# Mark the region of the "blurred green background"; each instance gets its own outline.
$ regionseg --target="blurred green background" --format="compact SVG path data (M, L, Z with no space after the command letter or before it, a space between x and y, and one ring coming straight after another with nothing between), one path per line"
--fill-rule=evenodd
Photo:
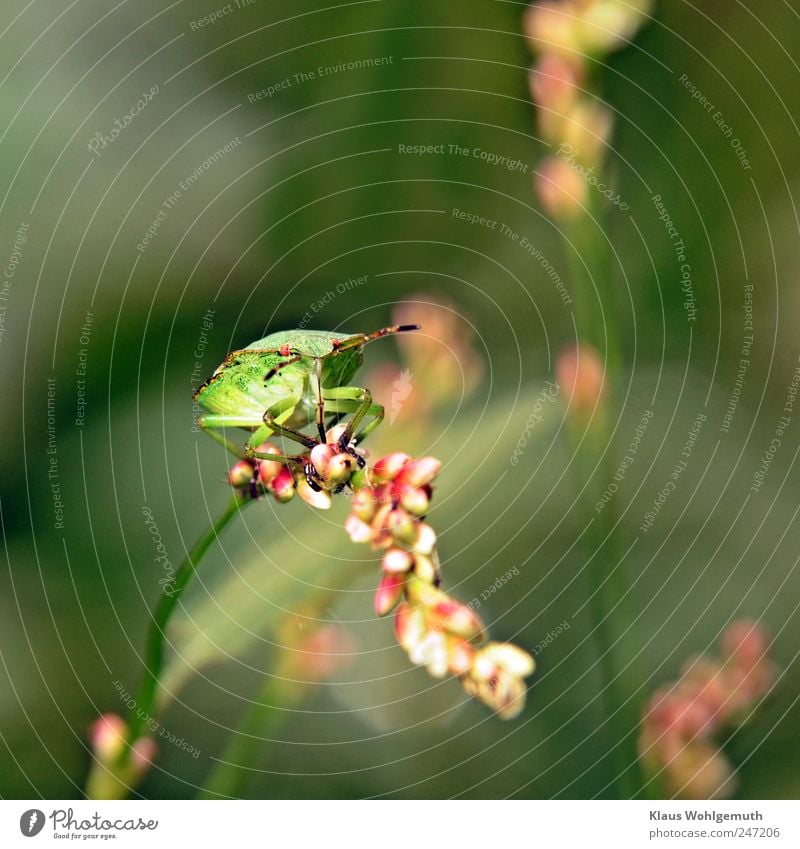
M377 565L340 530L346 503L321 516L302 503L253 505L211 554L174 624L163 726L199 751L197 758L167 742L139 794L163 798L196 796L275 668L298 615L344 627L354 647L352 661L313 689L273 683L270 725L250 739L237 792L251 797L588 797L607 794L613 768L599 694L603 687L586 610L586 555L573 543L591 518L574 500L581 476L564 435L562 406L549 403L515 467L509 461L561 347L576 338L573 321L544 266L506 235L452 216L459 209L502 222L535 245L569 287L568 247L533 199L532 174L546 149L536 136L519 3L385 0L335 4L255 0L202 27L196 23L219 3L34 4L5 0L2 11L2 250L6 279L0 365L3 389L0 492L5 561L0 592L0 796L79 797L89 762L86 730L98 712L123 710L117 690L138 685L143 634L163 576L141 508L149 507L173 564L227 500L225 452L193 428L191 393L229 351L274 330L302 325L360 333L390 323L396 305L411 298L427 316L451 310L462 355L444 339L430 347L454 382L441 395L407 340L370 346L363 380L391 403L393 374L411 368L409 410L381 429L370 449L433 453L445 460L431 521L439 528L446 587L466 602L514 566L520 571L480 608L494 635L532 650L565 619L571 626L540 652L525 714L505 724L466 699L458 686L410 667L387 621L374 621L371 604ZM626 370L614 392L619 453L648 408L654 413L641 448L615 498L622 522L636 623L617 649L639 669L629 698L639 704L693 653L712 650L722 628L738 616L758 618L775 634L774 657L785 673L771 703L730 745L744 797L793 797L799 792L798 697L798 409L757 493L749 489L771 442L798 362L797 210L800 19L792 3L669 0L631 46L596 66L597 78L618 122L609 166L629 213L611 209L603 225L615 253L616 314ZM701 410L708 416L689 467L652 530L638 531ZM660 194L685 242L697 306L696 322L687 322L672 245L652 202ZM752 168L746 171L715 122L678 79L684 74L714 103L745 148ZM743 382L737 385L747 283L753 285L754 344ZM106 147L93 154L89 140L112 129L154 85L158 91ZM449 153L449 144L491 152L523 162L524 172ZM370 59L381 62L304 79L315 68ZM445 145L446 154L402 154L399 145ZM733 394L738 398L729 430L722 427Z

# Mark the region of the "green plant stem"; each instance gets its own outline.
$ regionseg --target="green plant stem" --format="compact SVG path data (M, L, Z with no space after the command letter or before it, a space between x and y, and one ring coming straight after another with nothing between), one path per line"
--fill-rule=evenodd
M289 715L289 708L301 702L313 685L288 686L279 674L267 679L257 701L252 704L209 775L198 795L198 799L244 798L248 780L254 772L243 765L253 761L254 750L281 727Z
M615 296L607 246L594 229L601 213L597 210L593 220L587 216L573 222L568 234L573 247L569 250L573 276L579 338L592 344L605 358L605 384L599 408L592 422L575 421L570 428L574 452L583 439L582 450L592 471L592 479L583 489L582 507L588 517L604 491L604 484L612 479L616 460L609 417L614 408L613 394L621 366L621 347ZM632 699L626 698L626 677L617 658L620 639L616 621L631 622L626 596L630 583L625 565L619 557L617 511L611 501L596 518L586 536L588 569L591 599L588 607L598 652L600 668L604 686L602 692L603 710L609 727L614 757L616 795L628 799L639 794L643 786L635 745L635 730L638 719ZM606 308L602 314L597 301L598 295Z
M141 735L148 721L153 715L159 682L163 668L166 631L169 620L186 587L195 573L199 563L224 529L246 504L253 500L248 496L243 496L236 493L219 517L207 529L190 550L176 571L172 591L161 596L154 612L147 636L145 648L145 674L136 697L136 701L128 726L127 745L122 753L123 764L129 760L132 746Z

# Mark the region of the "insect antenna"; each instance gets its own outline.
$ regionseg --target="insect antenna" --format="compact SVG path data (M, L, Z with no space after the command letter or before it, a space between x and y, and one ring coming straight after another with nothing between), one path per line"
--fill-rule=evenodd
M382 328L372 333L356 336L334 344L335 350L338 352L365 345L369 342L382 337L399 333L413 331L421 329L421 325L411 324L409 325L395 325Z

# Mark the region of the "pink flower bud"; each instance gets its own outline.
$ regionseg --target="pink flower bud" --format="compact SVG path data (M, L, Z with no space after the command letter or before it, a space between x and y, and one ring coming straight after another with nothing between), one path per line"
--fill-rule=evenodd
M449 598L434 605L431 612L441 628L454 635L468 640L475 639L481 636L483 632L483 624L469 607Z
M581 49L580 32L581 21L574 5L570 3L542 2L532 4L527 8L523 21L523 29L530 42L531 50L554 53L573 59L580 58Z
M408 485L412 487L421 487L431 482L438 474L441 469L442 463L437 459L433 457L427 456L408 462L397 475L395 483Z
M448 654L445 634L437 631L427 631L421 640L413 645L409 651L409 657L412 663L426 667L429 673L434 677L440 678L445 676L448 671Z
M291 653L287 669L289 676L301 676L308 681L315 682L327 679L351 663L356 649L356 644L352 634L342 625L324 625L315 628L298 642Z
M410 459L408 455L401 452L396 452L385 456L376 462L372 469L372 473L375 480L381 483L393 480Z
M338 453L334 446L326 444L318 444L310 451L310 459L318 474L324 479L327 474L327 467L332 458Z
M110 763L118 759L124 750L126 743L127 727L125 722L118 714L106 713L99 716L92 724L90 728L89 737L92 749L97 758L104 763Z
M729 798L737 788L730 764L724 754L712 744L704 741L697 741L683 747L677 755L667 763L665 773L668 794L679 798L699 800L706 799Z
M419 523L416 528L416 532L412 543L413 547L413 552L427 556L431 556L436 545L436 534L432 527L426 523Z
M580 26L580 41L584 52L593 55L602 55L607 54L627 44L647 18L652 8L652 0L592 0L581 14L582 20Z
M247 487L251 484L254 474L254 466L251 462L244 460L239 460L231 468L229 472L229 481L231 486L237 489Z
M438 570L431 557L419 554L414 554L413 558L414 568L414 575L421 580L429 584L434 584L438 576Z
M403 574L408 572L414 563L412 555L404 549L393 547L386 551L382 560L382 566L384 571L392 574Z
M586 181L567 161L550 157L543 160L534 178L536 191L546 213L559 222L573 220L582 214L587 204L588 191Z
M350 454L342 452L337 454L331 458L327 465L324 478L328 486L335 488L349 481L353 473L357 469L356 459Z
M724 655L729 658L736 664L750 669L766 657L770 639L768 632L757 622L750 620L740 620L731 624L724 632L721 639L721 644Z
M532 99L538 106L561 113L568 109L575 101L579 94L578 87L581 81L581 66L561 56L546 52L530 71L529 82Z
M404 484L396 485L398 489L399 502L401 506L410 513L416 516L422 516L429 510L430 504L430 499L425 489Z
M258 460L259 478L260 482L264 485L269 484L284 468L283 464L277 461L265 460ZM279 455L282 453L278 447L266 441L256 449L257 453Z
M299 496L311 506L317 509L326 510L331 507L332 500L330 492L323 490L316 490L311 487L304 476L298 476L295 480L295 487Z
M604 365L596 351L589 344L584 343L564 349L559 355L556 362L556 374L561 390L562 396L571 409L582 415L591 414L600 400L604 385Z
M474 649L470 642L461 638L451 635L446 638L448 661L448 670L451 675L461 676L467 673L470 669L472 665L474 656Z
M381 578L375 597L375 609L378 616L383 616L389 613L398 603L402 599L405 585L405 580L402 575L394 574L384 574Z
M413 545L417 537L417 523L411 515L401 508L396 508L388 513L386 520L386 528L391 534L395 541L401 544L408 545Z
M375 498L375 491L370 487L365 486L355 492L352 501L352 510L354 515L364 522L370 522L375 515L377 507L377 502Z
M326 436L326 442L330 445L336 445L345 433L348 427L347 423L341 423L336 425L327 431Z
M352 512L345 521L345 529L351 539L355 543L364 543L370 541L373 535L373 528L364 522Z
M598 166L603 160L613 128L613 116L610 110L600 102L585 100L577 103L561 116L561 120L553 130L556 135L551 141L565 146L561 149L561 155L577 176L585 182L595 176L592 168L582 175L567 160L575 160L585 166Z
M289 501L294 497L295 491L295 482L291 471L288 467L284 466L276 477L269 483L268 487L278 502L285 503Z
M400 645L408 652L424 638L426 631L426 626L424 612L419 606L411 606L405 602L400 604L395 615L395 634Z
M133 744L131 752L131 766L133 773L131 784L137 784L144 776L150 768L158 753L158 748L154 740L148 737L142 737Z

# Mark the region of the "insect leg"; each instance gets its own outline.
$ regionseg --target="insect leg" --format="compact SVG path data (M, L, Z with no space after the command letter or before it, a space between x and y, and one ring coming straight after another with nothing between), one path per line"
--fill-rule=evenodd
M340 439L340 445L344 451L349 444L365 416L371 416L372 420L356 435L356 441L360 442L380 424L384 417L384 408L380 405L373 403L372 395L367 389L355 387L335 387L324 391L327 412L340 413L353 412L352 417L348 423L347 429Z
M203 414L199 420L199 425L203 431L228 450L239 459L255 458L260 459L266 459L288 464L294 464L301 460L300 456L277 454L270 454L255 451L255 445L261 444L269 433L252 445L249 444L243 449L226 437L222 431L227 427L256 427L260 422L256 419L244 419L239 417L211 414Z
M299 431L285 426L276 421L275 406L265 411L263 418L263 422L272 432L299 443L309 450L318 444L317 440Z
M234 442L226 437L223 432L226 427L254 427L261 423L257 420L233 416L210 414L204 414L199 417L198 422L199 427L213 439L224 447L240 460L246 456L244 451Z
M322 373L322 362L321 358L316 358L316 375L317 393L316 391L317 400L316 423L319 436L321 442L326 442L325 415L325 402L323 398L322 381L321 375Z

